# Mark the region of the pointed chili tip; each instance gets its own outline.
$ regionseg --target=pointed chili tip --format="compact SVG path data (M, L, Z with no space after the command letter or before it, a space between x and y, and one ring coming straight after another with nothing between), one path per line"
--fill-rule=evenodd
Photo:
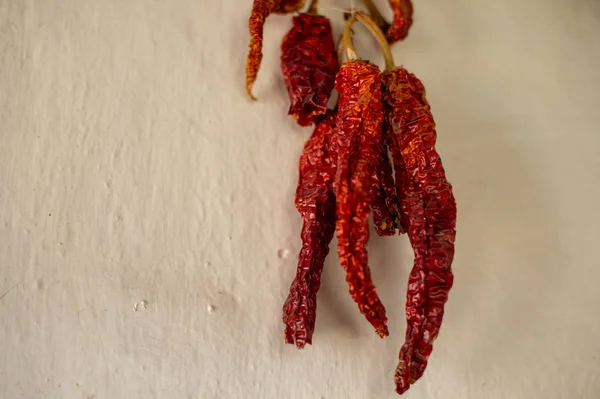
M395 391L396 391L397 394L400 395L404 394L409 388L411 386L397 386Z
M252 93L252 85L246 87L246 93L249 98L253 101L257 101L257 99Z
M382 326L381 326L376 329L376 333L378 334L380 338L384 338L390 335L387 327L388 326L384 325Z
M296 347L301 350L304 349L306 342L302 341L296 341Z

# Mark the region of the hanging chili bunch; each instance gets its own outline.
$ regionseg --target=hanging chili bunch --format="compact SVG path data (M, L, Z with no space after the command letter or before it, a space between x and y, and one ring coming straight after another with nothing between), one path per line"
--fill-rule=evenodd
M315 125L313 132L302 150L295 204L303 220L301 236L302 242L296 273L283 308L286 342L302 348L311 343L316 321L317 296L324 264L333 235L337 235L337 251L340 263L345 271L350 294L367 320L381 338L388 336L386 310L379 297L371 276L366 247L369 239L369 214L373 219L374 229L379 236L391 236L407 232L414 254L414 263L409 279L406 300L406 332L394 378L397 393L402 394L423 375L441 326L446 301L453 282L452 266L456 221L456 203L439 156L435 150L436 136L435 124L421 81L403 68L395 66L389 44L405 39L412 22L412 5L410 0L389 0L394 16L391 24L386 22L371 0L362 0L371 15L353 10L348 13L337 55L330 21L317 13L317 0L312 0L307 12L294 17L292 28L282 41L281 67L291 103L288 112L301 126ZM261 61L262 33L264 22L269 14L301 11L304 1L255 0L250 21L251 42L247 64L247 93L253 99L251 91ZM357 56L352 41L352 25L357 21L367 26L383 50L386 66L382 74L377 66ZM326 108L334 86L340 95L334 110ZM339 67L342 57L347 60Z

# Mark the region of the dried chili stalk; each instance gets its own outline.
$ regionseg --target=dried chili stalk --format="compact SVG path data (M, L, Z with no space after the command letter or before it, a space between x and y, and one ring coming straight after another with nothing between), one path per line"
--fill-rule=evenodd
M368 220L371 196L370 189L373 175L380 162L381 130L383 119L380 72L377 66L357 58L350 41L352 18L346 24L344 31L344 39L348 61L342 65L336 79L336 88L339 94L337 124L336 132L337 136L338 166L336 177L336 210L337 216L336 229L338 240L338 251L340 262L346 271L351 295L367 319L381 337L389 335L386 323L385 309L378 296L370 275L366 246L369 236Z
M406 197L403 203L404 212L408 215L408 233L415 255L414 267L409 278L406 307L407 321L406 341L400 352L400 360L395 376L397 391L401 393L422 376L441 325L448 294L453 284L451 264L453 260L456 222L456 205L451 186L446 179L441 160L435 149L436 136L435 123L425 96L425 89L418 79L403 68L398 68L382 74L387 123L390 128L392 154L395 160L401 156L408 175L408 185L405 189Z
M282 70L291 103L288 113L293 116L301 126L308 126L314 122L314 118L327 112L327 104L334 86L335 76L339 68L338 60L330 22L326 17L316 14L316 2L312 2L309 12L293 18L293 27L283 40L281 47L282 52L281 61Z
M325 258L329 251L329 244L335 231L336 203L333 191L333 182L335 177L337 157L332 147L336 117L334 111L329 111L317 125L312 135L305 145L300 159L299 178L296 194L296 206L303 218L302 239L303 244L300 252L296 276L291 285L288 297L283 307L283 321L285 325L285 343L295 344L299 348L303 348L306 343L311 344L316 318L316 299Z
M250 38L249 49L246 64L246 90L247 94L252 100L256 100L252 93L252 88L257 76L262 59L263 30L266 19L271 13L291 13L299 10L304 6L305 0L254 0L250 18L249 19L249 28Z
M406 38L413 21L412 19L413 13L413 6L411 0L389 0L389 4L393 11L393 19L391 24L384 19L372 0L362 0L368 10L372 18L382 31L386 33L387 41L391 44Z

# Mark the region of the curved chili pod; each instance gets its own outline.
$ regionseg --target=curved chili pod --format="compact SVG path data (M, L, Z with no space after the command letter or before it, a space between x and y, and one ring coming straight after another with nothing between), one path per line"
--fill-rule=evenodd
M446 179L441 160L435 149L436 136L435 123L425 96L425 89L417 78L401 67L382 74L387 124L390 129L390 147L395 165L402 162L407 172L405 181L397 182L399 190L404 190L405 196L402 202L402 210L408 217L408 233L415 256L414 266L409 278L406 305L407 327L405 342L400 351L399 362L395 375L396 391L401 394L422 376L441 325L448 294L453 284L451 264L453 260L456 222L456 205L451 186Z
M385 140L383 140L380 149L380 160L378 166L373 174L371 185L371 207L373 215L374 226L378 235L383 236L390 236L395 235L397 230L404 232L400 225L400 216L398 199L391 165ZM382 134L385 130L386 129L382 129Z
M413 8L411 0L389 0L389 4L393 11L393 19L391 24L384 19L379 10L372 0L362 0L368 10L371 18L382 31L386 33L387 43L392 44L398 41L405 39L412 24Z
M405 39L412 24L413 8L411 0L388 0L394 14L392 23L387 30L386 34L389 44Z
M307 126L313 123L316 116L323 115L327 110L327 104L335 83L335 76L339 68L336 49L329 19L323 16L312 14L301 14L293 18L293 27L283 40L281 47L281 65L291 104L288 113L293 116L301 126Z
M335 176L337 157L331 145L334 138L335 112L329 111L322 121L318 123L312 135L305 145L300 159L299 178L296 194L296 206L303 219L303 224L301 236L303 242L299 257L296 276L291 285L288 297L283 307L283 321L285 325L285 343L294 344L299 348L303 348L306 343L311 344L316 318L316 299L325 258L329 251L329 244L335 231L335 198L332 187Z
M257 76L262 59L263 30L266 19L271 13L288 13L300 10L304 6L305 0L254 0L253 6L249 20L249 26L250 40L248 54L246 62L246 90L247 94L252 100L256 100L252 93L252 88Z
M335 183L336 199L338 250L340 261L346 272L351 295L367 319L375 328L380 337L388 336L387 321L384 307L378 296L370 275L366 246L369 236L368 219L370 208L370 189L372 176L380 160L381 130L383 118L380 72L378 67L361 60L345 62L336 79L336 88L339 94L337 124L336 132L337 136L338 166Z

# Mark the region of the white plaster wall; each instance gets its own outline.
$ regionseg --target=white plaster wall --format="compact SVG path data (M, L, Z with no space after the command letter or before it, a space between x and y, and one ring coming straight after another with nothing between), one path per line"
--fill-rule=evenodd
M265 58L255 92L261 101L252 104L243 93L249 0L0 0L0 398L132 399L291 398L394 398L392 376L404 332L404 293L412 256L406 237L373 238L369 245L373 275L390 317L391 337L380 341L352 303L335 252L329 256L320 295L314 345L301 352L282 342L281 306L294 273L301 221L293 206L299 152L310 131L299 128L286 115L287 99L278 68L278 42L290 25L289 17L270 18L266 28ZM425 377L404 396L413 399L596 399L600 397L600 211L600 2L591 0L415 1L415 24L408 41L394 47L395 58L424 80L439 127L439 148L459 204L455 281L443 327ZM365 57L382 62L370 39L361 39L357 46ZM327 15L337 18L346 1L322 1Z

